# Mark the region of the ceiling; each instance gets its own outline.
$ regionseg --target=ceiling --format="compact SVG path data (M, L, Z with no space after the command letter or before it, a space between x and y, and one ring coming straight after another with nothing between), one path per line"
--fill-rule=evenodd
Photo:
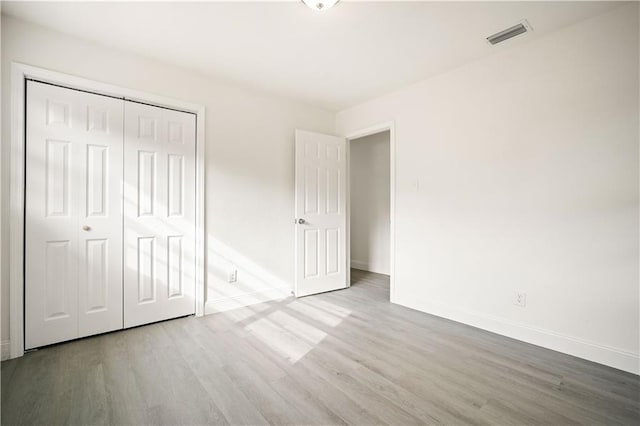
M619 3L599 2L369 2L344 0L335 7L323 12L314 12L298 1L272 2L114 2L2 2L2 12L58 31L196 70L218 79L314 104L329 110L339 110L383 94L518 44L524 43L558 29L616 7ZM496 46L488 45L485 37L515 24L526 18L535 30Z

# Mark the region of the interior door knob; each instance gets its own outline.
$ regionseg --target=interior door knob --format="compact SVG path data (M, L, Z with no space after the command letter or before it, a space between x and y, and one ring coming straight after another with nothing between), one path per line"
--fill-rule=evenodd
M81 228L85 231L90 231L91 229L91 227L87 225L85 225Z
M305 219L301 218L297 220L297 223L300 224L304 224L306 223Z

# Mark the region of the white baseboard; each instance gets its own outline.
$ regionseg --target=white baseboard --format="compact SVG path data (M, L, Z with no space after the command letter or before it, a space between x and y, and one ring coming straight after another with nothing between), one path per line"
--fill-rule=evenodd
M0 356L1 362L10 358L10 342L9 340L5 340L0 343Z
M350 263L351 267L356 269L368 271L369 269L369 264L366 262L364 262L356 260L351 260Z
M414 300L400 300L396 298L392 302L420 311L469 325L515 339L605 365L635 374L640 376L640 355L635 353L604 345L583 339L539 328L534 327L478 312L474 312L434 302L426 303L418 303Z
M292 296L292 288L288 287L267 288L239 295L229 297L207 300L205 304L205 314L210 314L220 312L224 312L229 310L275 300L280 300Z
M356 260L351 260L350 263L352 268L386 275L389 275L389 271L378 267L367 262Z

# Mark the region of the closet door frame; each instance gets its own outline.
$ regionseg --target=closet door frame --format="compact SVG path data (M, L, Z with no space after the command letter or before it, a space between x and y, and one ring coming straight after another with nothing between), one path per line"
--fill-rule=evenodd
M195 232L196 252L196 316L204 315L205 293L205 169L205 106L99 82L20 63L11 62L11 114L10 131L11 147L10 170L9 264L10 306L10 345L8 358L15 358L24 355L24 266L25 160L26 132L25 134L26 81L30 79L74 89L136 102L139 102L196 114L196 228Z

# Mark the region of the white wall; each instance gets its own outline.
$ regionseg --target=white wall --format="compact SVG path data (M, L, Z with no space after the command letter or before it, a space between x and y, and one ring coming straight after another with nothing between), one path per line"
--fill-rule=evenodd
M388 275L390 270L390 131L386 131L350 141L350 236L351 266L355 268Z
M633 372L639 373L639 169L638 4L629 4L602 15L513 48L439 76L339 113L337 119L337 133L346 134L379 122L395 120L397 149L395 302L428 312ZM527 292L527 307L513 305L514 291Z
M11 18L2 16L2 122L8 124L10 116L10 62L15 61L134 89L206 105L206 222L208 251L207 290L208 311L290 293L294 276L294 228L292 224L294 201L294 129L298 128L327 133L334 129L334 114L317 108L226 85L186 70L111 49L57 33ZM9 315L8 292L8 253L9 127L5 125L2 129L2 339L8 339ZM228 268L238 268L238 282L234 284L225 283Z
M396 121L396 302L425 311L638 373L639 333L638 110L638 4L632 4L522 45L337 114L336 130L344 135L380 122ZM8 337L8 275L7 260L9 164L9 67L12 60L206 105L207 109L207 167L208 299L221 308L274 296L290 288L293 277L293 128L332 133L334 115L316 108L225 85L195 73L76 39L3 17L2 22L2 257L2 340ZM240 265L239 284L224 283L227 268ZM515 290L527 292L527 308L511 304Z

